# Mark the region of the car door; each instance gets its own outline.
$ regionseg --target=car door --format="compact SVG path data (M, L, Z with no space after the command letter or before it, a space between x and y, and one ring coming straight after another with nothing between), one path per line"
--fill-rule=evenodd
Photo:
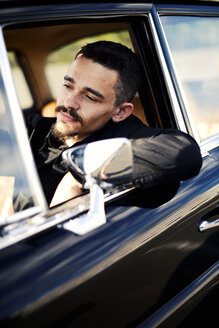
M89 203L84 196L50 212L42 212L40 217L35 217L35 230L26 234L3 247L0 254L2 266L0 273L1 283L0 317L3 325L20 327L39 326L86 327L90 325L96 327L135 327L139 325L151 327L161 325L173 327L196 321L200 316L195 310L204 308L205 301L211 302L211 306L205 314L206 319L216 309L215 294L218 270L218 229L215 223L211 229L208 223L215 221L218 213L218 137L210 135L210 139L203 141L203 166L198 175L178 185L167 185L156 188L135 191L138 197L132 197L131 192L124 195L115 194L113 199L106 199L105 206L107 223L83 236L77 235L65 229L62 223L88 209ZM197 137L196 127L191 124L182 90L179 85L180 80L176 79L172 58L168 49L168 37L164 33L159 16L164 10L160 7L154 7L150 4L91 5L86 8L82 5L52 6L45 14L61 23L67 11L72 23L82 21L90 23L96 20L121 21L128 23L134 49L141 59L145 74L145 89L138 92L144 105L147 119L150 125L178 128ZM34 8L26 8L20 19L23 24L27 10L38 23L45 18L41 11L46 9L42 6L35 13ZM10 90L14 90L13 82L7 89L5 104L10 97ZM11 76L9 65L4 77ZM6 77L2 83L2 90L6 89ZM3 37L1 48L6 55ZM34 225L34 220L29 220L25 226L25 230L30 222ZM171 8L165 7L165 13L169 13L168 8L173 12ZM204 221L209 222L202 228ZM9 110L14 106L10 103ZM38 204L42 202L41 197Z
M192 133L200 143L203 157L203 165L198 178L199 182L197 185L198 189L194 188L192 179L182 183L177 195L180 199L183 219L180 224L182 230L168 240L177 248L181 244L182 249L177 251L175 255L178 260L188 247L190 250L186 257L182 260L164 289L166 297L177 284L183 289L171 299L145 322L141 326L148 327L155 325L167 327L193 324L202 326L214 324L216 309L216 296L218 292L218 210L219 193L218 180L218 145L219 131L218 102L216 98L218 93L215 88L217 84L217 63L214 59L218 54L218 39L213 37L217 29L218 17L218 12L215 8L211 17L209 13L211 8L205 9L198 7L193 9L186 6L170 6L158 6L151 11L153 36L156 43L167 86L172 97L172 104L177 97L179 107L175 105L175 117L178 117L178 124L183 130L185 125L188 133ZM183 210L190 204L192 208L188 212ZM168 241L160 247L166 249ZM189 281L194 272L195 280ZM211 173L214 177L211 184ZM200 244L197 248L191 245ZM179 276L181 282L176 283ZM185 220L187 213L189 221ZM211 250L211 256L207 249ZM198 190L203 192L197 194ZM179 113L183 113L183 118Z

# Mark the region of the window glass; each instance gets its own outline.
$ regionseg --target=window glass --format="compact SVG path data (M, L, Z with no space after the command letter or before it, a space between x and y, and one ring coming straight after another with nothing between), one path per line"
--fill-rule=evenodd
M56 99L61 83L62 85L63 78L66 73L71 62L79 49L85 44L101 40L107 40L117 42L124 44L133 50L131 40L129 34L127 30L122 30L124 31L119 31L107 33L103 33L96 35L78 39L73 41L51 53L47 60L46 69L46 73L52 94L55 99Z
M22 70L17 60L15 52L10 51L8 54L9 59L12 72L12 74L14 81L21 109L26 109L32 107L33 103L33 100L25 78Z
M179 77L183 86L184 92L201 140L206 138L219 132L219 32L219 18L212 17L210 18L201 17L163 16L161 19L167 39Z
M25 209L33 205L32 197L25 173L18 147L17 141L14 132L12 120L10 113L6 108L8 107L7 100L5 93L4 85L0 73L0 159L1 157L0 166L0 187L1 191L0 196L0 219L13 213L20 210L23 205Z

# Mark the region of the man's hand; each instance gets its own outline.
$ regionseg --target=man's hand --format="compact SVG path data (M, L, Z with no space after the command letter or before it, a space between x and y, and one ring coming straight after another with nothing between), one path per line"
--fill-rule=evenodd
M82 193L82 185L74 178L70 172L68 172L62 179L57 187L49 207L52 207L70 199Z

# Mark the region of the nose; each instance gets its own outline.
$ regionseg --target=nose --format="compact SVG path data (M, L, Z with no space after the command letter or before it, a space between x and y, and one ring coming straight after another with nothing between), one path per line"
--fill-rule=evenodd
M66 97L64 100L64 106L68 109L78 110L80 109L80 105L79 96L75 93L77 92L73 92L67 96Z

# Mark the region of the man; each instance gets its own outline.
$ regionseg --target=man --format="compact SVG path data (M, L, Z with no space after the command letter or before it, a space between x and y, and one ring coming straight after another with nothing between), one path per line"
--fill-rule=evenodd
M131 50L121 44L105 41L100 41L83 46L77 54L70 66L57 99L56 119L42 118L33 124L29 123L30 140L42 185L49 205L53 206L74 196L81 192L81 186L63 166L61 154L64 149L93 141L115 137L126 137L132 140L134 155L134 168L133 183L138 187L145 188L169 182L174 182L189 178L199 172L201 165L200 151L196 142L189 136L177 130L162 130L145 126L142 122L132 115L134 107L131 102L141 83L141 70L136 56Z

